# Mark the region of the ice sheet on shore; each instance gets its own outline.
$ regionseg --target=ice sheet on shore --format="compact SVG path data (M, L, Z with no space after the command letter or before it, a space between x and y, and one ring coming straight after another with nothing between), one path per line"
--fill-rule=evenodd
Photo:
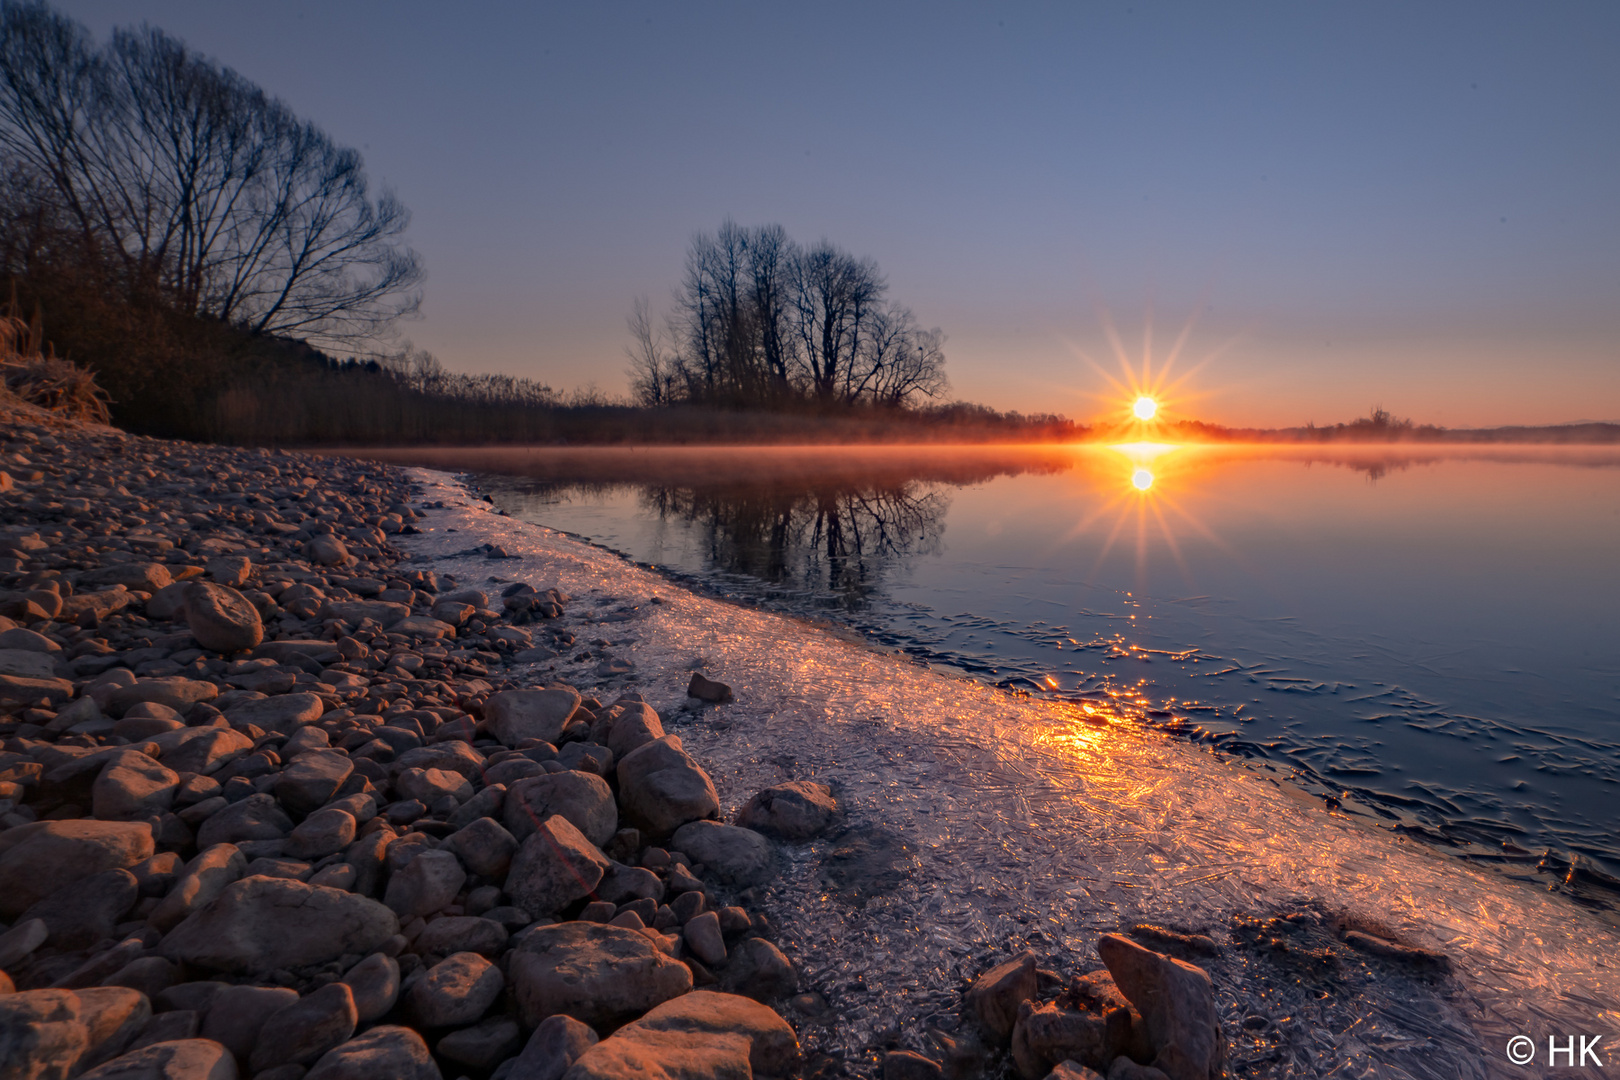
M1507 1040L1526 1033L1544 1049L1549 1036L1604 1034L1605 1051L1620 1041L1620 934L1562 897L1479 869L1339 814L1239 764L1076 708L1028 699L941 675L794 620L697 596L600 548L492 513L446 474L414 469L428 499L446 501L404 545L469 586L495 577L563 588L576 598L567 618L582 650L593 638L612 641L586 662L537 664L533 675L590 685L603 653L631 661L633 672L606 684L643 692L712 774L728 816L761 787L790 778L833 783L849 811L850 837L788 848L788 866L763 903L810 988L831 1005L826 1024L792 1015L809 1051L842 1057L853 1069L889 1044L921 1047L929 1024L950 1029L963 980L1026 946L1065 974L1095 968L1097 934L1144 921L1208 933L1228 946L1209 966L1233 1038L1243 1017L1259 1013L1275 1022L1262 1041L1235 1039L1232 1057L1254 1076L1529 1076L1505 1058ZM1455 975L1445 980L1410 977L1378 963L1338 983L1354 993L1322 1000L1264 955L1230 942L1233 918L1301 911L1348 921L1451 958ZM737 688L735 705L691 711L683 690L697 667ZM496 562L465 552L487 541L523 557Z

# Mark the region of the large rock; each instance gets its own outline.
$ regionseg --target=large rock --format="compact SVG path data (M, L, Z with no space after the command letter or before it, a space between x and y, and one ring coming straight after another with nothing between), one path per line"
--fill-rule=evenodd
M201 647L226 654L252 649L263 641L264 631L260 616L252 602L235 589L224 585L207 582L192 582L185 595L184 615L192 635Z
M157 744L163 765L177 772L188 772L209 775L252 750L253 741L247 735L226 727L194 727L162 733L145 740Z
M27 678L48 679L58 678L67 672L58 670L58 661L51 654L33 650L0 649L0 674Z
M512 861L503 889L515 905L535 916L552 915L591 893L602 879L612 862L579 831L559 814L541 821L540 827L525 841Z
M1004 1045L1010 1040L1022 1003L1035 997L1039 987L1036 958L1033 952L1026 951L1013 959L994 967L977 977L966 993L965 1003L986 1031Z
M345 565L351 557L341 539L329 533L315 536L304 545L304 556L318 566L336 566Z
M519 849L518 841L493 818L480 817L447 838L442 849L453 851L469 869L489 881L503 881L507 876L513 857Z
M206 1009L203 1016L200 1035L221 1043L238 1059L247 1062L268 1017L298 1002L298 991L283 987L216 984L218 988L206 996ZM190 985L207 987L207 983Z
M395 791L404 798L417 800L430 806L439 798L448 795L456 799L458 803L467 801L473 794L472 784L457 771L437 768L408 768L401 771L394 779Z
M153 856L154 842L150 826L145 823L125 823L88 820L66 820L29 823L0 833L0 917L12 919L38 901L68 885L105 870L127 868Z
M357 824L354 816L342 809L333 807L316 811L293 829L284 846L283 853L288 858L314 861L344 850L355 839Z
M393 1007L398 997L400 988L400 969L396 960L384 953L373 953L350 969L341 980L351 988L360 1023L371 1023L385 1016Z
M125 750L111 755L92 786L92 812L96 818L109 821L143 820L171 809L180 778L176 772L139 751Z
M561 815L598 847L605 845L618 829L618 809L608 783L601 776L574 770L521 779L513 784L505 796L502 814L506 829L520 842L534 832L539 822L552 815Z
M510 958L509 973L524 1026L533 1027L552 1015L565 1014L604 1031L692 989L691 969L659 950L645 934L617 926L571 921L530 930Z
M591 740L610 749L617 760L630 752L665 735L660 719L651 706L639 701L621 701L603 711L592 725Z
M758 792L737 814L736 824L790 841L808 840L826 831L839 817L840 809L829 785L806 781L795 781L776 785Z
M235 1060L222 1044L206 1039L182 1039L151 1043L81 1075L80 1080L238 1080L239 1075Z
M1122 936L1109 934L1099 940L1098 951L1119 989L1142 1016L1157 1055L1152 1064L1173 1080L1209 1080L1223 1072L1226 1046L1216 1014L1211 980L1201 968L1145 948Z
M39 918L47 924L50 944L62 949L88 948L103 939L113 937L115 929L139 900L139 885L134 875L124 869L111 869L77 880L31 906L23 915L24 920Z
M196 704L213 700L219 693L218 687L211 682L176 676L139 679L132 685L120 686L111 692L103 709L115 717L121 717L129 708L141 702L153 702L164 705L183 715Z
M216 812L203 823L197 834L197 845L205 848L213 845L251 841L282 839L292 830L293 823L270 794L259 793L247 797Z
M454 853L442 850L429 850L416 855L404 868L394 873L388 882L384 902L403 919L429 915L442 909L454 901L466 879L466 874Z
M323 750L315 749L299 753L283 767L275 783L274 792L276 798L289 812L300 815L310 813L331 801L337 791L353 772L353 763L347 754L340 750Z
M426 1044L418 1034L409 1028L384 1025L374 1028L326 1053L306 1075L306 1080L444 1080Z
M684 750L678 736L667 735L643 745L625 756L618 764L617 777L619 782L621 811L629 824L652 836L667 836L686 823L719 816L719 799L711 779Z
M781 1077L796 1074L800 1053L794 1030L772 1009L746 997L700 990L667 1001L584 1052L565 1075L568 1080L627 1080L632 1077L665 1080L717 1080L755 1076Z
M702 863L707 873L711 874L723 883L740 888L761 884L771 879L776 874L777 854L770 840L753 830L711 821L696 821L677 828L670 841L670 847L685 854L695 863Z
M256 1073L282 1065L307 1065L352 1037L358 1024L358 1015L352 989L341 981L326 985L268 1016L261 1027L250 1057L251 1069Z
M8 1080L43 1080L73 1076L87 1067L120 1053L151 1018L151 1007L144 995L123 987L100 987L81 991L47 989L0 995L0 1076Z
M504 950L510 935L503 924L493 919L470 916L446 916L432 920L413 941L413 949L418 955L443 957L458 952L472 952L488 957L498 957Z
M1113 1060L1128 1048L1130 1036L1130 1016L1125 1010L1115 1009L1104 1012L1071 1009L1055 1002L1039 1006L1027 1000L1020 1005L1011 1040L1013 1062L1022 1080L1043 1080L1055 1065L1070 1060L1092 1069L1107 1069Z
M581 702L580 694L570 688L539 690L512 690L491 695L484 704L485 725L493 736L510 748L528 739L538 739L551 743L557 743L562 730Z
M228 885L240 879L245 873L247 862L235 844L224 843L207 847L188 863L180 877L148 917L149 924L166 933L184 920L191 912L213 900Z
M317 721L325 711L325 702L315 693L303 692L273 696L245 702L232 706L226 711L226 718L235 727L252 724L265 731L291 733L298 727Z
M507 1076L507 1080L559 1080L580 1056L599 1041L599 1037L591 1027L567 1015L560 1014L547 1018L536 1027Z
M399 930L399 921L388 907L369 899L335 889L313 886L289 879L254 876L229 884L215 899L186 918L162 941L162 955L206 969L244 974L326 963L345 954L363 955L375 951Z
M479 1021L501 994L505 984L500 968L475 952L457 952L432 966L412 987L408 995L409 1009L420 1027L431 1028L463 1026Z
M731 948L721 980L721 987L728 992L741 994L762 1002L788 996L797 990L798 983L797 974L791 962L783 952L764 938L743 939Z

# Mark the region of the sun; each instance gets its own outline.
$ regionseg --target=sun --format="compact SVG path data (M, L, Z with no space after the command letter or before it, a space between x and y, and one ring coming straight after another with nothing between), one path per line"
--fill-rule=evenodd
M1158 409L1157 403L1153 398L1146 396L1140 396L1135 401L1132 408L1133 413L1137 419L1144 421L1153 419Z
M1146 491L1153 485L1155 475L1148 469L1144 467L1135 469L1130 480L1137 490Z

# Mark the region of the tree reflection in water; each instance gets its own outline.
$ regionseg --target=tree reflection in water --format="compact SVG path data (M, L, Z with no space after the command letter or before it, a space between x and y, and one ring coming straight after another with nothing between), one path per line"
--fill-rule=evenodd
M882 485L819 485L808 489L646 486L641 493L642 505L664 521L675 519L700 528L710 571L739 575L813 595L821 602L856 607L879 581L885 566L897 558L938 553L950 499L940 482L907 481Z

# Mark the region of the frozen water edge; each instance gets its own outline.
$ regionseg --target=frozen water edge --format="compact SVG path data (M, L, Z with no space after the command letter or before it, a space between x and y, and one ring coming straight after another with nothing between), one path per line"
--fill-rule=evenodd
M761 901L808 988L824 995L826 1019L789 1013L824 1072L866 1074L889 1045L931 1050L928 1028L952 1029L964 979L1027 947L1064 975L1097 968L1096 935L1143 921L1208 933L1225 946L1220 957L1198 960L1215 979L1235 1075L1413 1077L1535 1075L1508 1062L1503 1049L1516 1034L1534 1037L1544 1066L1548 1036L1602 1035L1604 1051L1620 1052L1620 933L1556 895L1494 875L1337 813L1241 765L1105 717L943 676L794 620L695 595L600 548L490 512L448 474L412 469L430 501L445 500L402 545L470 586L491 576L561 588L576 598L564 620L583 643L607 638L605 652L633 663L632 675L604 681L564 656L519 675L641 691L713 776L728 817L759 788L791 778L832 783L847 808L852 834L895 859L892 880L829 881L833 840L787 848L784 872ZM1376 959L1311 974L1308 945L1328 940L1338 919L1450 957L1455 974L1435 980ZM1294 912L1329 926L1294 952L1253 949L1232 939L1233 919ZM684 690L696 666L737 688L736 704L690 712ZM488 541L523 558L495 561L457 553ZM1239 1022L1258 1013L1271 1025L1252 1033Z

